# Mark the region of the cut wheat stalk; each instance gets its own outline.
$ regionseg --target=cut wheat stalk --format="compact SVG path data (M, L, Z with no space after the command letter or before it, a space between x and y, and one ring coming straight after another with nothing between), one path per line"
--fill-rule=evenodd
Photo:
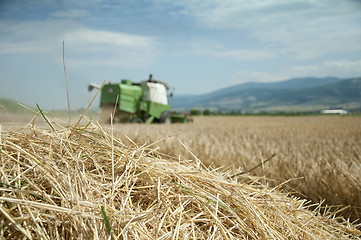
M324 215L318 210L309 210L304 200L293 198L276 188L269 188L248 173L243 173L235 178L230 178L228 173L208 168L194 155L194 159L169 158L151 148L152 144L126 146L112 134L112 129L106 129L97 123L91 122L85 127L74 127L67 124L62 128L60 124L50 130L42 129L30 124L23 129L16 132L3 132L1 145L0 184L1 223L3 227L0 233L2 237L42 239L66 239L70 238L87 239L237 239L330 239L334 238L355 239L361 236L356 226L340 218L336 220L330 211Z

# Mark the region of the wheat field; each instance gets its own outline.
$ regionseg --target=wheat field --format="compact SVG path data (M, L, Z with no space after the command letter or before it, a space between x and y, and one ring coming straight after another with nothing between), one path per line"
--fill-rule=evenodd
M55 118L40 110L27 125L1 121L2 125L0 144L0 189L0 239L214 239L358 239L361 235L359 222L353 222L359 215L359 152L360 118L356 117L197 117L192 124L124 124L102 125L95 121L85 120L74 125Z
M262 177L265 184L272 186L282 185L287 191L316 203L324 201L323 206L330 205L343 209L342 213L344 217L355 220L361 217L361 118L354 116L304 116L290 117L274 116L264 117L243 116L239 117L196 117L194 123L188 124L155 125L114 124L114 134L130 144L135 143L141 145L159 146L159 152L176 157L193 159L197 158L207 165L227 171L232 175L251 169L276 154L270 161L251 171L251 174Z

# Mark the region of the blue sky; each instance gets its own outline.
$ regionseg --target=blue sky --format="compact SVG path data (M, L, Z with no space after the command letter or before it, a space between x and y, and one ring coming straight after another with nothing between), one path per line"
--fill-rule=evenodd
M67 108L66 94L62 56L62 41L65 40L65 59L71 106L73 108L86 107L94 94L87 92L87 85L92 82L101 84L104 80L116 82L123 78L138 81L147 79L150 72L157 79L167 82L175 90L174 94L200 94L246 82L268 82L285 80L290 78L312 76L319 77L334 76L344 78L361 76L361 0L289 0L206 0L153 0L125 0L113 1L91 0L17 0L0 0L0 97L11 98L33 106L37 103L44 108Z

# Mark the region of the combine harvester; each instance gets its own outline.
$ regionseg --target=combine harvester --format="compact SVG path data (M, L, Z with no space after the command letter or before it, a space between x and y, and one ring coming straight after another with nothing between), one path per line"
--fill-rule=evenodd
M113 84L109 82L101 88L100 106L102 110L102 114L101 121L105 123L110 123L111 115L115 110L114 119L113 117L114 122L122 122L145 123L149 124L153 122L162 123L174 123L178 122L185 123L193 121L189 114L174 113L170 111L171 107L168 103L168 97L167 90L169 89L166 83L152 79L152 75L151 73L148 80L141 81L140 83L134 83L129 80L121 80L121 83L117 83ZM88 87L89 92L90 91L95 88L100 89L98 85L91 83Z

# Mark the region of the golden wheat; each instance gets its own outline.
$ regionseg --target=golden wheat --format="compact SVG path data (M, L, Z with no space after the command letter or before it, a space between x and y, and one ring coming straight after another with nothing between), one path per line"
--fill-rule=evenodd
M361 232L352 224L339 217L330 209L309 211L305 201L292 197L281 191L279 187L273 188L263 185L259 178L244 174L232 177L229 171L209 169L193 155L192 159L167 157L157 152L157 145L164 144L171 139L141 145L133 144L129 146L121 139L113 137L113 128L106 129L95 123L86 126L82 123L76 128L55 122L44 116L48 128L40 128L30 122L25 128L15 131L2 131L0 177L0 237L8 239L192 239L341 239L356 239L361 236ZM168 131L172 132L176 125L129 125L129 129L136 131L148 129L149 132L159 130L158 135ZM118 125L118 129L125 129L127 125ZM179 129L187 125L178 125Z
M224 167L235 173L250 169L275 153L276 157L262 167L255 169L252 174L272 179L266 182L273 186L288 181L284 186L289 190L294 190L315 202L319 202L325 199L326 204L346 206L351 208L344 212L345 216L356 219L361 216L361 117L321 116L284 117L269 117L196 117L194 124L150 125L133 125L125 124L116 126L115 134L120 137L126 135L139 144L155 142L166 136L176 135L158 143L161 152L172 155L192 157L180 142L184 143L197 157L207 165L212 165L216 167Z

